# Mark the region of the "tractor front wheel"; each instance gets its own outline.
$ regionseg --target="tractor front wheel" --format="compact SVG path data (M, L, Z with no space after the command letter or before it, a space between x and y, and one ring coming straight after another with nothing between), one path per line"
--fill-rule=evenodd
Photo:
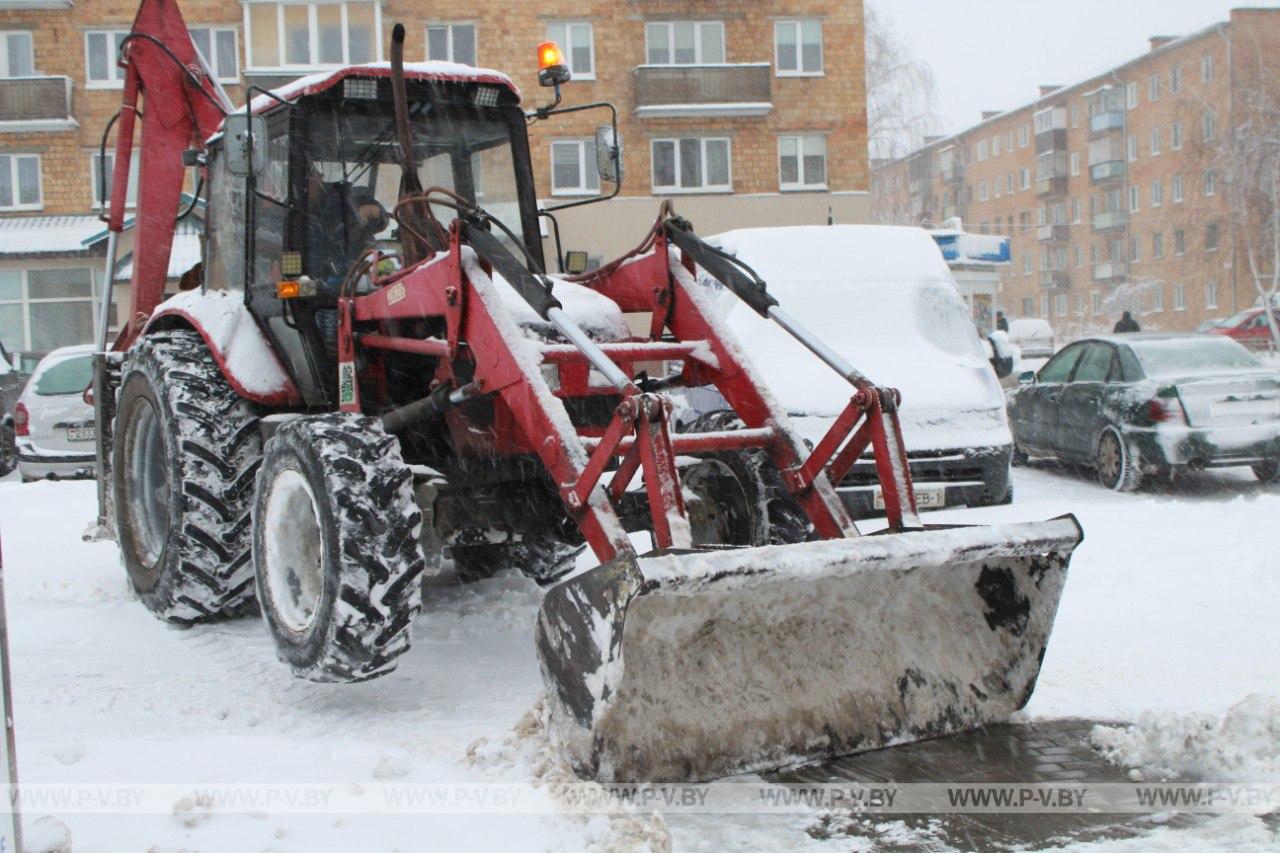
M419 538L422 516L414 497L412 473L402 459L397 440L383 431L379 420L354 415L334 414L296 418L283 423L266 443L253 511L253 557L260 605L280 657L298 676L321 682L357 682L387 674L410 645L413 621L420 609L424 557Z

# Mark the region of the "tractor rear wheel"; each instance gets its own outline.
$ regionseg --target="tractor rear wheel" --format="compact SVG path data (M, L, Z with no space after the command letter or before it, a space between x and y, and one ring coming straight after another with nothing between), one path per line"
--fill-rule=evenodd
M252 541L259 602L280 657L298 676L321 682L357 682L387 674L410 645L413 622L420 609L424 557L419 538L422 515L415 500L412 473L401 457L398 441L384 431L378 419L346 414L298 417L282 424L266 443L254 503Z
M810 525L807 515L792 499L771 459L761 450L719 452L707 455L680 471L683 485L700 499L689 510L694 545L720 544L753 546L771 544L788 544L804 541L809 537ZM739 429L743 426L733 411L718 411L701 416L685 428L684 432L718 432Z
M186 624L241 614L254 607L252 568L250 564L249 510L254 477L261 454L258 419L253 407L230 387L198 332L177 330L145 336L129 351L123 365L115 425L112 473L118 539L130 584L147 608L165 621Z

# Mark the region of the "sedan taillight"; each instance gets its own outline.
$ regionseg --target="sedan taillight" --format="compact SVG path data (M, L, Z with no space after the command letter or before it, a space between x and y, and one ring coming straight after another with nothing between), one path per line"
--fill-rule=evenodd
M1186 425L1187 421L1180 402L1175 398L1166 398L1156 397L1147 402L1147 412L1150 419L1156 423L1170 423Z
M29 437L29 411L23 402L17 402L15 409L14 418L16 435L22 437Z

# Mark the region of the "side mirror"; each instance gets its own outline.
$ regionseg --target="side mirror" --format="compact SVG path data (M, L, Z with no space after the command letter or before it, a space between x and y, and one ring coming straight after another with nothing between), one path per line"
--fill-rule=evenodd
M224 120L224 145L228 173L237 176L260 175L265 167L267 159L267 136L265 118L238 112L228 115Z
M1026 370L1019 373L1018 378L1020 384L1029 385L1036 383L1036 373L1031 370Z
M622 138L610 124L596 129L596 156L598 173L602 181L615 184L621 184L624 174Z

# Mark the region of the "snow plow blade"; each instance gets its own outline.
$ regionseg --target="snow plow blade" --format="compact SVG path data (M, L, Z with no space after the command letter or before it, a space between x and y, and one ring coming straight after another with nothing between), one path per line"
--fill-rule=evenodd
M641 557L623 556L554 587L541 605L536 643L549 699L552 736L580 775L608 782L696 781L794 764L959 732L1002 720L1030 700L1072 555L1083 534L1076 519L1069 515L1042 522L953 527L754 548L659 552Z

